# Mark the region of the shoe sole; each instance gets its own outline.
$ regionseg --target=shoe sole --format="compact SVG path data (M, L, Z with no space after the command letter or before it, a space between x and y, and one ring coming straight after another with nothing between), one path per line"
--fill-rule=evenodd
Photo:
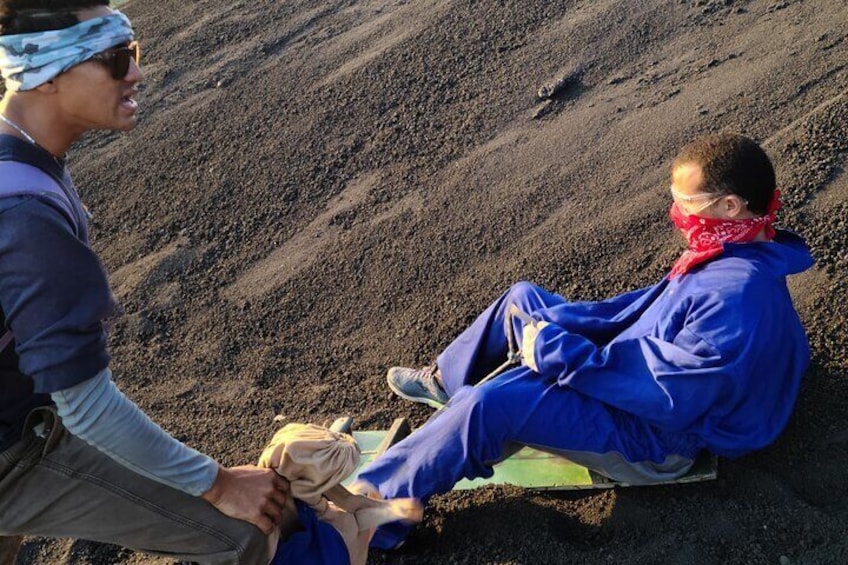
M437 410L443 407L444 404L427 397L415 397L407 394L396 388L391 380L387 377L387 382L389 387L395 394L404 399L412 402L425 404Z

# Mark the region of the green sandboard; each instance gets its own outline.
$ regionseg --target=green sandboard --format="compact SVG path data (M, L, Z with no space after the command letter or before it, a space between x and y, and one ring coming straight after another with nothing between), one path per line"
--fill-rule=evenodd
M625 483L614 481L559 456L528 447L522 449L504 461L494 466L494 475L488 479L462 480L455 486L453 490L468 490L487 485L512 485L535 490L572 490L610 488L618 486L631 486ZM389 432L384 430L370 431L353 431L353 435L359 445L361 452L360 464L356 470L344 484L352 483L363 468L375 459L383 442ZM687 474L677 479L653 484L675 484L696 482L717 479L717 460L715 456L705 454L699 458Z

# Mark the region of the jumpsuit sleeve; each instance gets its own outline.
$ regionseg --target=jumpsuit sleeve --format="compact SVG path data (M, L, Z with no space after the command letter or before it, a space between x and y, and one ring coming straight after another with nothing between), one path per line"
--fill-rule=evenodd
M665 288L666 280L659 284L625 293L603 301L593 302L566 302L547 308L540 309L533 312L533 318L554 324L571 333L582 336L599 346L607 343L633 323Z
M637 416L652 424L671 431L684 431L707 413L733 401L741 382L736 376L746 371L746 358L757 356L756 350L761 342L756 336L758 328L766 326L768 314L750 302L728 316L728 310L709 303L688 313L688 319L675 335L666 340L652 335L626 336L599 347L586 338L554 325L543 327L535 343L534 356L541 375L555 377L558 383Z

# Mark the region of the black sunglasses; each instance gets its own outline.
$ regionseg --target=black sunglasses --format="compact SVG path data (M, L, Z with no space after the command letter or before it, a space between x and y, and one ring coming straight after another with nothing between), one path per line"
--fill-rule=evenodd
M129 44L112 48L92 56L89 60L101 62L108 68L112 77L116 80L123 80L129 72L130 62L132 59L138 66L140 62L140 47L138 41L132 41Z

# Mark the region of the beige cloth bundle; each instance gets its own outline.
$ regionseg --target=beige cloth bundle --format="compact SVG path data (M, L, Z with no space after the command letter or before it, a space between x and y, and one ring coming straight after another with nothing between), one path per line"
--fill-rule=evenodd
M290 482L292 495L313 507L320 504L324 493L344 480L355 470L360 458L360 450L353 437L311 424L299 424L291 423L278 430L263 451L258 466L266 468L271 468Z
M360 450L352 436L309 424L288 424L277 431L262 453L259 462L260 467L271 468L290 482L292 496L301 500L315 510L319 519L331 524L342 536L350 554L352 565L364 564L367 556L368 543L374 531L379 525L395 521L419 522L424 515L420 502L412 498L381 500L373 489L368 496L352 493L340 484L345 479L354 471L359 462Z

